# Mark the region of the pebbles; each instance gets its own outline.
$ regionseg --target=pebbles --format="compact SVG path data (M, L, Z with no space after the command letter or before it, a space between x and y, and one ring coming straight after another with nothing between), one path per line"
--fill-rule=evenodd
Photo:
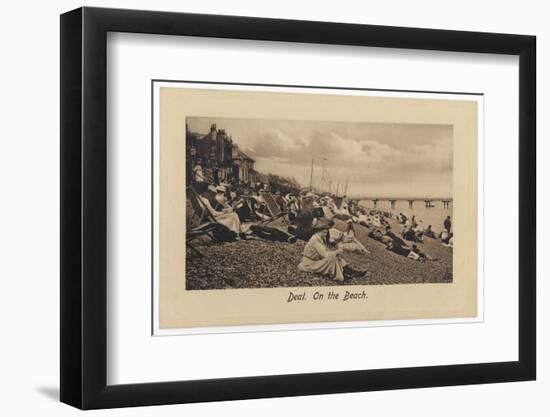
M341 285L331 279L298 270L297 266L301 259L305 243L300 240L293 244L255 239L224 243L214 243L207 239L196 239L193 245L205 256L201 259L188 250L186 261L186 290L236 288L261 288L327 286ZM452 249L442 246L440 242L434 239L426 238L424 243L418 243L420 250L440 260L434 261L420 262L409 259L386 250L383 244L367 237L368 229L356 224L356 236L371 252L368 256L346 252L342 256L353 267L370 272L366 278L354 278L343 285L379 285L425 283L452 283ZM336 227L341 230L345 229L345 222L336 220ZM400 225L391 219L390 223L397 233Z

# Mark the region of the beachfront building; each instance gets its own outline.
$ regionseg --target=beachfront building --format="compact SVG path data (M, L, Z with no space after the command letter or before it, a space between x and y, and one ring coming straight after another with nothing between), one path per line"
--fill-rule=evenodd
M232 150L233 168L233 173L235 180L247 183L256 181L256 173L254 169L254 165L255 161L250 157L239 149L238 145L233 144Z
M193 167L199 159L206 176L216 183L237 181L244 182L251 182L255 181L254 160L239 149L238 145L235 144L232 137L228 135L225 129L218 129L216 124L212 124L209 132L205 134L190 131L186 124L186 158L187 178L191 180Z

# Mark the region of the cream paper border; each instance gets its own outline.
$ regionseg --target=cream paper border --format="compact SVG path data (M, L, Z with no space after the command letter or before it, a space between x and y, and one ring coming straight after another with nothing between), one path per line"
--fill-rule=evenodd
M228 90L174 87L160 87L159 98L160 151L159 160L159 195L159 255L158 288L159 328L163 329L300 323L459 318L476 317L478 299L477 254L477 163L478 101L405 98L276 92L242 91L232 89L228 85ZM454 243L453 266L453 282L441 284L418 284L252 289L199 290L185 291L185 117L212 117L301 120L319 120L388 123L453 124L453 229L461 231ZM327 293L331 290L342 294L347 290L358 292L365 290L369 300L335 301L312 301L314 291ZM287 303L289 291L308 293L308 301Z

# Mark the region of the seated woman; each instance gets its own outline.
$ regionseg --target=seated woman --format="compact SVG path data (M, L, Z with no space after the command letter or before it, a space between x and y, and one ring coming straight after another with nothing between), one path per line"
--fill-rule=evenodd
M328 223L323 219L318 222L317 228L320 229L313 235L305 246L302 259L298 266L299 270L306 272L311 272L324 275L336 281L344 282L344 269L346 262L339 257L343 250L339 249L334 251L328 250L328 232L330 227Z
M415 240L421 242L423 241L423 237L425 230L423 226L423 221L421 220L419 220L413 228L413 230L415 234Z
M237 214L231 210L233 209L225 208L220 211L214 209L210 203L207 197L200 195L201 202L205 205L215 218L217 222L227 227L231 231L242 238L246 237L241 227L241 223Z
M343 250L351 252L366 254L370 253L365 247L356 237L354 226L352 220L348 220L347 224L347 228L343 235L340 246Z
M400 212L399 215L400 216L399 220L398 220L400 224L405 224L407 220L408 219L406 215Z
M333 201L331 205L329 205L334 214L334 217L341 220L346 221L351 218L351 215L348 209L348 205L344 200L341 204L339 210Z
M217 210L219 210L223 208L227 208L228 203L225 195L227 190L226 191L226 187L222 186L217 186L215 189L216 193L214 198L215 198L217 204L213 207Z
M402 234L404 240L412 241L414 242L418 242L422 240L416 235L413 226L406 226L403 231Z
M284 197L285 205L285 210L288 214L288 217L291 222L294 221L294 220L300 211L300 205L298 200L296 197L289 193Z
M328 225L329 223L328 240L328 246L327 246L329 250L335 250L339 248L340 248L343 237L343 232L342 232L335 227L334 226L334 221L329 220Z
M413 232L410 226L405 226L402 231L402 235L403 239L407 240L414 241L414 230Z
M325 200L324 199L321 205L321 208L323 212L323 217L327 218L328 219L332 219L334 216L334 214L330 207L328 205L327 201Z
M435 239L436 237L435 233L432 228L432 225L428 225L425 231L424 232L424 236L430 237Z
M216 199L216 193L217 195L216 187L213 185L207 185L207 188L202 191L201 192L197 191L201 196L202 197L207 198L213 208L217 210L220 210L224 207L220 205Z
M269 213L265 204L264 200L259 193L255 192L250 194L249 200L253 206L252 209L254 214L258 219L263 220L269 220L272 218L267 214Z
M234 211L238 215L240 222L251 221L255 219L255 217L245 198L240 197L236 190L232 190L230 194L230 198L226 198L227 190L226 186L218 186L216 189L216 193L214 197L214 203L208 195L206 196L215 211L230 212Z
M293 235L296 235L298 239L302 240L307 241L317 232L316 225L317 219L315 214L313 210L307 210L305 209L298 213L294 220L295 226L288 226L288 232Z

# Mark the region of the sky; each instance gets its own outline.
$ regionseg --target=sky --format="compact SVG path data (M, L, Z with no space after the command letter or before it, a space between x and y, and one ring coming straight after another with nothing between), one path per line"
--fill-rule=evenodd
M240 149L256 160L255 169L260 172L293 177L304 186L309 186L312 158L314 163L313 174L313 186L319 186L324 168L326 186L331 180L333 192L337 184L344 185L348 181L348 197L452 197L453 151L453 125L438 125L310 121L200 117L188 117L187 122L191 131L201 133L209 132L211 124L216 123L218 129L225 129Z

